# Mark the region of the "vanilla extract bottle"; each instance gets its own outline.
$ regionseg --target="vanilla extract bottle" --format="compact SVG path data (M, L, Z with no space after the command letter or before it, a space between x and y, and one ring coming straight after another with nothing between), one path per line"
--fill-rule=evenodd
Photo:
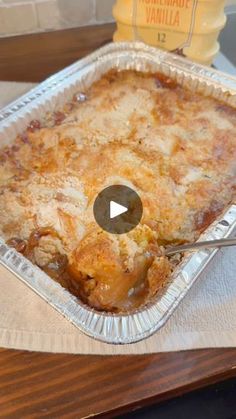
M114 35L114 41L126 41L138 40L150 45L171 51L176 52L202 64L210 65L219 51L218 36L226 21L226 17L224 12L225 0L117 0L113 9L113 14L117 24L117 29Z

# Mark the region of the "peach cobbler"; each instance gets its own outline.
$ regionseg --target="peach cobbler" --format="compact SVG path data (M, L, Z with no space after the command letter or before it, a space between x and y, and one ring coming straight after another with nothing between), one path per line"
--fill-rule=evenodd
M122 312L133 309L147 303L163 287L177 263L176 258L166 258L162 247L196 240L200 234L233 199L236 185L236 110L214 99L192 92L160 74L146 74L133 71L110 71L86 91L77 95L62 110L46 116L43 120L31 122L26 131L17 137L13 145L0 149L0 235L12 246L84 302L99 310ZM111 185L126 185L138 193L143 203L143 216L138 226L127 234L114 235L102 230L94 220L93 211L94 200L101 190Z

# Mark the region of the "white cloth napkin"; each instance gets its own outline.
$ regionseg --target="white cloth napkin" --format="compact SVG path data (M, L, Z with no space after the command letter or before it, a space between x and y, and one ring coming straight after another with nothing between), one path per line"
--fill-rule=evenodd
M236 347L236 248L221 249L177 309L165 326L150 338L136 344L119 346L105 344L94 340L86 336L78 330L39 297L18 279L0 265L0 347L50 352L57 352L83 354L138 354L185 350L201 348L226 347ZM10 84L0 83L0 96L2 105L15 96L32 87L32 85L20 84Z
M32 83L27 83L7 82L1 82L0 80L0 109L16 99L31 89L37 85Z

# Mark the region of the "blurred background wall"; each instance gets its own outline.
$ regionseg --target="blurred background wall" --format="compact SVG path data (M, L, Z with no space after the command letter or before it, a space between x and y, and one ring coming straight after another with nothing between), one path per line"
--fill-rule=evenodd
M27 33L40 32L44 31L69 28L103 23L113 21L112 14L112 7L116 0L0 0L0 37Z
M0 37L19 34L61 29L104 23L113 21L112 14L112 7L116 0L0 0ZM226 0L226 4L236 3L236 0Z

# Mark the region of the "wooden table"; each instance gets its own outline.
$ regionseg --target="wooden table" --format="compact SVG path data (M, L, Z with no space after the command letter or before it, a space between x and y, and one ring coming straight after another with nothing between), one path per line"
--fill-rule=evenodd
M170 398L201 387L236 375L236 349L227 349L203 350L142 356L77 356L33 353L1 349L0 354L0 395L1 417L18 418L58 417L77 418L101 414L106 417ZM89 30L85 28L0 39L0 80L29 81L40 81L79 58L111 40L114 29L113 23L96 27Z
M116 414L167 399L201 387L236 375L236 350L215 350L190 351L143 356L85 356L45 354L8 350L0 350L0 400L1 410L0 417L15 418L64 418L79 418L101 414L105 417L110 417Z

